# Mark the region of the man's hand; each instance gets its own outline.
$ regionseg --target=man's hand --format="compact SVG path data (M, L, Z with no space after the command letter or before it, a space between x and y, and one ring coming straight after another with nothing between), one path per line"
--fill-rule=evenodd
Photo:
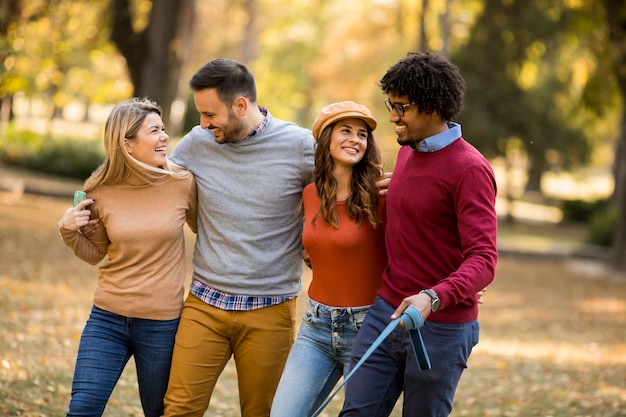
M383 174L383 175L375 184L378 190L379 194L379 195L383 195L383 196L387 194L389 184L391 180L392 174L392 172L387 172Z
M412 304L420 313L424 321L425 321L431 312L432 300L428 294L424 293L419 293L413 295L409 297L404 298L399 306L392 315L390 319L394 320L399 317L401 317L405 310ZM405 327L405 324L401 321L399 326Z
M96 231L99 226L99 219L95 219L89 220L88 224L84 226L81 228L81 232L85 237L89 237L93 235Z
M431 312L432 300L426 293L418 293L404 299L392 315L391 318L393 320L401 316L409 305L413 305L420 313L425 321ZM483 296L487 290L487 287L477 293L479 305L484 303ZM404 322L399 324L404 327Z
M302 259L306 266L312 269L311 262L307 251L305 250L307 249L302 249L301 254Z

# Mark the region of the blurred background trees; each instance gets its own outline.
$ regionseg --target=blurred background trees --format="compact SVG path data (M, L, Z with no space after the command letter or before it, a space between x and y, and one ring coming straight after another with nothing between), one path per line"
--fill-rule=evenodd
M381 123L377 133L389 171L393 166L397 146L377 82L388 67L409 51L428 49L445 54L460 67L468 85L465 110L460 118L465 137L491 159L500 173L500 194L512 204L516 201L562 202L563 217L592 223L595 215L613 247L613 264L626 268L626 117L626 3L621 0L292 0L0 0L0 159L11 162L19 161L20 144L29 141L22 131L34 131L46 137L68 136L98 139L111 104L133 96L146 96L162 104L169 134L176 138L198 121L187 84L191 75L206 61L223 55L247 62L257 78L260 104L268 107L275 116L309 127L320 108L329 102L350 99L368 104ZM609 184L601 186L591 181L601 173ZM563 178L576 185L567 189ZM72 157L65 156L70 172Z

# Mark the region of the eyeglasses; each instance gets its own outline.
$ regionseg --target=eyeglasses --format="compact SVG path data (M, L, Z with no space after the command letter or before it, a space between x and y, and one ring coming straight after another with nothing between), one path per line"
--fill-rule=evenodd
M394 110L399 117L400 117L404 116L405 110L408 106L414 105L417 103L412 103L414 102L404 104L400 103L394 103L389 100L390 99L385 99L385 105L387 109L390 113Z

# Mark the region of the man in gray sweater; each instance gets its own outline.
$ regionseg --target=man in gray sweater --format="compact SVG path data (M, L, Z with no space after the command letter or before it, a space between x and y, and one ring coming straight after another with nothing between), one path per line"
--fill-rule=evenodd
M198 232L193 258L193 271L190 292L185 301L176 339L168 389L165 400L165 416L203 416L208 407L216 382L230 358L234 356L237 370L242 417L268 417L273 396L294 337L296 298L301 289L301 236L302 228L301 197L304 186L311 181L314 167L314 140L309 130L275 118L264 108L257 105L255 80L248 68L238 61L227 59L215 59L202 66L190 81L196 107L200 115L200 124L183 137L171 155L171 160L191 171L196 179L198 190Z

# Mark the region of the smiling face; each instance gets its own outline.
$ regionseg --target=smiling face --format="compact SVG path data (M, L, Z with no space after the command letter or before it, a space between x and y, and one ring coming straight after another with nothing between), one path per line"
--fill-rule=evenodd
M427 138L443 131L447 129L447 123L437 113L427 114L420 112L416 105L412 104L404 107L404 115L399 116L395 110L391 111L389 119L395 126L395 132L397 136L397 142L401 145L408 145L419 142ZM391 103L404 105L410 103L408 96L398 96L391 93L388 98Z
M215 88L209 88L194 92L194 102L197 110L200 114L200 124L202 128L211 130L217 143L232 143L240 141L247 137L248 131L245 126L243 119L235 113L237 102L232 106L228 106L222 101L221 101Z
M133 138L127 138L125 141L127 151L133 158L148 165L155 167L161 167L165 165L166 157L167 145L169 137L165 132L165 128L160 116L157 113L151 112L145 118L141 126Z
M338 121L334 124L331 135L330 146L330 154L334 162L336 167L345 166L352 167L358 163L363 157L367 148L368 129L366 123L360 119L351 118Z

